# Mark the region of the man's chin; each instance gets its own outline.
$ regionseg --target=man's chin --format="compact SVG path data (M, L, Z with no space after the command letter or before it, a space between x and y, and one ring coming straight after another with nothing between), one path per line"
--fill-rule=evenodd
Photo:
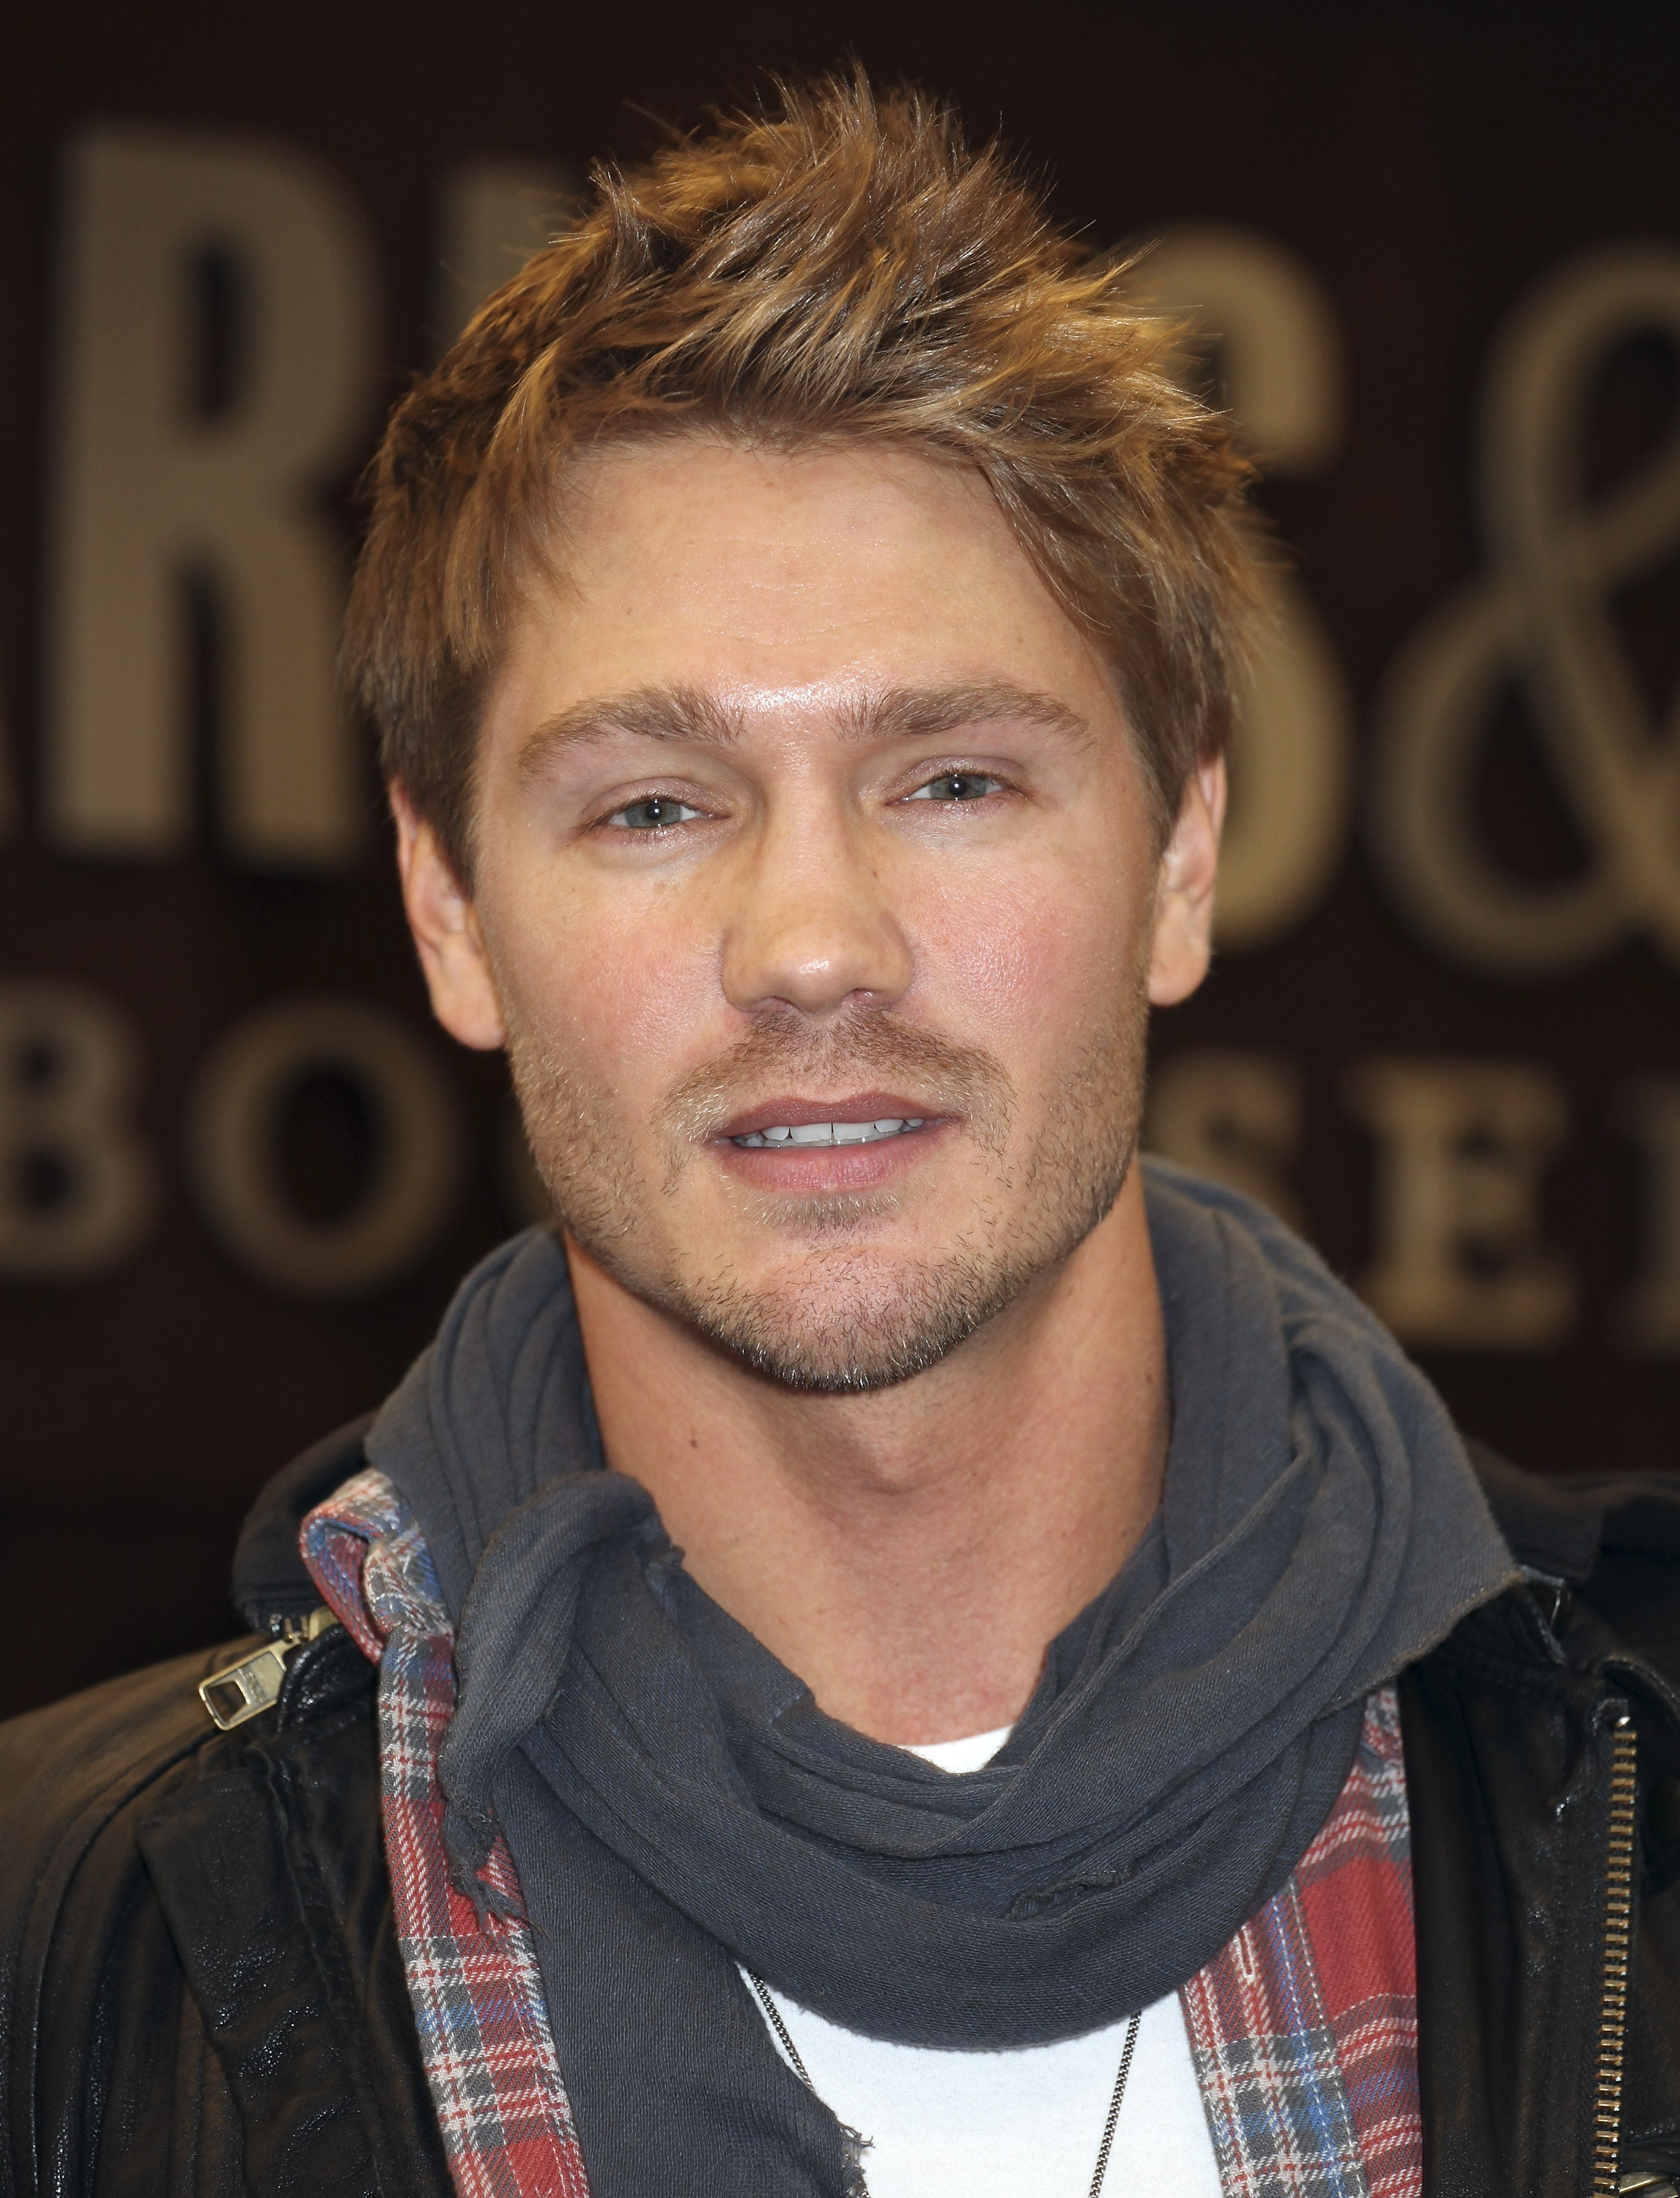
M826 1329L772 1317L721 1318L709 1312L694 1317L694 1326L711 1342L757 1375L788 1392L811 1395L860 1394L893 1387L927 1372L973 1334L977 1322L929 1325L886 1332L876 1323Z
M734 1276L717 1275L661 1294L665 1307L754 1373L788 1390L817 1394L857 1393L892 1386L928 1371L1016 1297L1031 1276L995 1265L986 1269L962 1258L907 1265L866 1254L841 1259L808 1255L798 1277L750 1287Z

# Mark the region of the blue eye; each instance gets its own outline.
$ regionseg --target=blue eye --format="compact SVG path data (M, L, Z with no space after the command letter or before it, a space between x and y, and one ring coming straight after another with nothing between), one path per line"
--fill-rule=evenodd
M634 831L654 832L700 816L700 811L671 796L646 796L613 813L607 820L610 824Z
M974 800L1001 790L1003 782L992 776L974 772L955 771L943 774L912 793L907 799L947 802L964 802Z

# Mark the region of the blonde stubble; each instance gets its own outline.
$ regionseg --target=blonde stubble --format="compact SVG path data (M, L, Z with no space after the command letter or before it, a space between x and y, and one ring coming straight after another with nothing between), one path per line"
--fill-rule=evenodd
M660 1164L654 1180L639 1174L609 1096L503 997L512 1072L536 1166L564 1226L588 1255L632 1293L692 1327L764 1377L790 1389L828 1393L870 1390L915 1377L948 1355L1071 1254L1113 1207L1133 1161L1142 1109L1148 1018L1144 970L1125 970L1046 1106L1043 1120L1026 1154L1012 1164L1009 1149L1020 1099L997 1058L897 1019L890 1009L852 1009L818 1024L791 1009L769 1011L724 1055L680 1079L657 1105L651 1122ZM660 1216L710 1140L757 1098L782 1090L857 1090L873 1084L912 1091L928 1116L950 1116L996 1169L978 1207L933 1259L891 1260L868 1241L899 1206L890 1191L812 1200L762 1198L747 1222L790 1248L793 1277L755 1284L724 1261L683 1263Z

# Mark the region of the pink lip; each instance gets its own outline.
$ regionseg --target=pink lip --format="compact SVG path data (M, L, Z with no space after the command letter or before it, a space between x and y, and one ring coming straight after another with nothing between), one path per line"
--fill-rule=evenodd
M942 1118L925 1103L896 1094L873 1091L832 1099L811 1099L787 1096L759 1102L735 1117L717 1134L719 1139L730 1140L759 1132L771 1126L798 1126L831 1121L859 1122L917 1119L929 1122ZM801 1152L824 1151L828 1148L802 1148Z

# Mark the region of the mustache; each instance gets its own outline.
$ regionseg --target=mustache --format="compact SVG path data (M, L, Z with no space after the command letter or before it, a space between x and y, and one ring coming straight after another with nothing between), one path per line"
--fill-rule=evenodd
M751 1101L763 1094L801 1090L840 1091L881 1083L914 1095L925 1114L956 1116L988 1148L1001 1149L1017 1102L1014 1084L1000 1060L983 1049L958 1044L929 1030L897 1020L888 1011L865 1009L847 1012L831 1024L814 1025L795 1009L766 1015L722 1055L683 1076L664 1097L656 1111L657 1127L682 1146L707 1143Z

